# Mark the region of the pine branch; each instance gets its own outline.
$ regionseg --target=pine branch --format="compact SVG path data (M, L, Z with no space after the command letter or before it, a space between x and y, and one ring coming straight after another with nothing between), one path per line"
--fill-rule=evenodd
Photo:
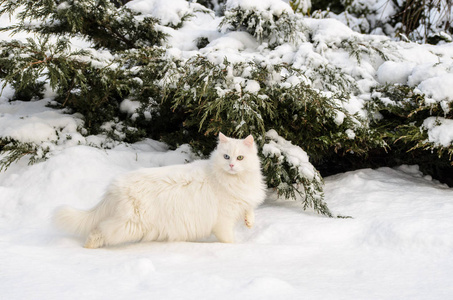
M29 164L32 164L40 160L44 159L49 150L47 149L43 149L37 145L33 143L25 143L9 138L0 138L0 172L5 171L14 163L18 161L25 156L29 156Z
M94 43L94 48L106 48L117 51L146 46L160 45L165 38L165 34L155 29L156 19L145 17L140 20L136 19L137 14L124 6L118 8L111 2L106 0L92 1L86 0L57 2L48 0L39 0L35 1L19 0L15 1L7 0L2 0L3 7L0 11L0 15L6 14L13 15L20 6L24 8L17 14L18 24L2 28L1 31L10 31L14 34L22 31L35 33L46 36L51 35L70 37L81 35Z

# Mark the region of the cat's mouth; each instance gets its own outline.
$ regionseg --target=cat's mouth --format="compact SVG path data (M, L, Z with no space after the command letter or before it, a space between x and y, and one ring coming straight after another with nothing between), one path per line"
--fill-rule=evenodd
M237 170L232 168L228 168L230 169L227 169L227 173L228 173L232 175L233 175L237 174Z

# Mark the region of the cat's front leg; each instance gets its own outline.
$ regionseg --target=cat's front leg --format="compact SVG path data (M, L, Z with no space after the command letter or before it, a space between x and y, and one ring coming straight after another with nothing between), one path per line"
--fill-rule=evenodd
M252 209L245 211L245 224L248 228L252 228L255 222L255 215L253 209Z
M214 226L213 231L214 234L220 242L225 243L234 243L235 239L234 234L234 222L223 220L225 221L219 222Z

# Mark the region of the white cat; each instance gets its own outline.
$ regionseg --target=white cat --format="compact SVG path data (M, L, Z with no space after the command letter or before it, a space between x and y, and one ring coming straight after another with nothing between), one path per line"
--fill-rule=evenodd
M96 248L128 242L147 241L192 241L209 236L212 232L220 242L234 243L234 228L239 219L245 220L245 225L251 228L254 223L254 209L265 200L265 186L255 143L251 135L244 139L229 138L220 133L217 147L208 160L199 160L188 164L144 169L131 172L119 177L109 185L102 201L90 211L82 211L67 207L58 210L55 215L55 222L62 228L69 232L87 237L84 248Z

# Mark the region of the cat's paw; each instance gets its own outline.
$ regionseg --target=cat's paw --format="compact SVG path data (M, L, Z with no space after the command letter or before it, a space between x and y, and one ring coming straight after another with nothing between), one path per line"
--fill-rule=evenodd
M250 211L246 211L245 216L245 224L248 228L252 228L255 222L255 215L253 211L254 210L248 210Z
M101 233L97 230L93 230L88 237L84 245L85 248L94 249L102 247L104 243L104 239Z
M246 216L245 220L245 224L248 228L252 228L254 224L254 220L250 219L252 218L247 218Z

